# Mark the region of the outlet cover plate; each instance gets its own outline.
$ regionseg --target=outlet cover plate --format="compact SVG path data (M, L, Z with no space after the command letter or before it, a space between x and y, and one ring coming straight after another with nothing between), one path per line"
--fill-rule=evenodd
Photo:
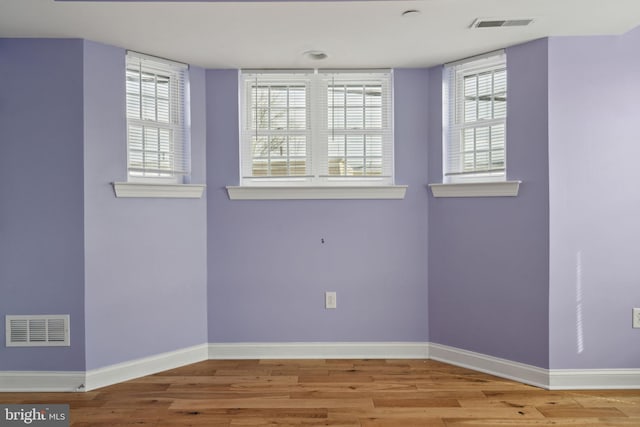
M640 308L633 308L633 316L632 327L635 328L640 329Z
M334 292L328 291L330 292L325 292L325 308L328 309L337 309L336 292Z

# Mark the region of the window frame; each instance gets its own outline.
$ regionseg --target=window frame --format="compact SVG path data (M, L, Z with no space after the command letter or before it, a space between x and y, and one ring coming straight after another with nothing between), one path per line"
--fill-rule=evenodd
M443 183L447 184L460 183L474 183L503 182L507 180L507 110L508 96L507 75L505 75L505 94L506 98L503 117L495 117L495 102L496 95L494 74L503 70L508 75L506 53L502 50L455 62L445 65L443 80L443 130ZM464 121L465 105L464 79L473 76L478 76L490 73L491 79L492 88L490 92L491 102L491 118L477 118L473 121ZM477 140L475 134L473 139L474 149L470 151L464 149L463 132L470 129L476 130L482 128L488 129L488 135L495 126L502 126L502 150L492 150L492 140L490 135L487 141L489 150L479 150L475 146ZM490 159L492 151L502 151L503 161L503 167L498 169L491 169L475 168L468 172L464 171L464 155L471 153L476 159L478 152L487 151ZM476 94L477 99L481 95Z
M125 72L127 81L130 73L138 73L140 84L138 92L134 94L127 83L125 88L126 112L127 167L127 182L139 184L182 184L189 181L190 173L190 138L188 124L188 65L132 51L127 51ZM155 113L156 119L144 118L144 90L142 86L142 74L155 77L154 96L146 96L147 101L151 99L152 109ZM147 149L146 130L157 132L157 150ZM168 78L167 96L162 98L158 95L157 77ZM167 120L158 120L159 99L167 102ZM157 153L157 169L150 168L151 160L147 162L144 158L149 153ZM132 132L134 127L141 129L141 138L134 149ZM131 116L131 105L135 105L135 101L132 97L138 97L138 117ZM133 153L138 153L143 158L141 167L134 166ZM163 149L160 135L163 131L168 137L168 141L164 143L167 147ZM160 166L162 155L169 157L165 162L168 166Z
M393 83L392 70L305 70L240 70L239 80L240 92L240 187L306 187L310 188L327 187L381 187L394 185L393 170L393 102L392 93ZM386 98L380 108L384 113L383 121L386 126L384 130L388 139L384 158L385 176L345 176L331 175L328 168L329 158L329 137L333 134L328 124L328 85L329 77L334 82L361 82L364 88L368 82L379 82ZM284 176L252 176L252 146L249 139L259 137L257 130L251 128L251 112L255 110L251 100L253 84L287 83L305 85L306 91L306 129L291 134L306 134L306 169L304 174ZM344 129L342 133L359 133L352 129ZM361 134L372 133L370 129L363 129ZM362 155L364 163L367 155Z

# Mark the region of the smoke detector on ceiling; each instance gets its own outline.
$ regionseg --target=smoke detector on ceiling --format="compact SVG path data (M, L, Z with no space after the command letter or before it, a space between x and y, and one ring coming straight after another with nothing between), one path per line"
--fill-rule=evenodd
M518 27L527 26L531 24L534 20L533 18L512 18L508 19L500 18L478 18L471 24L470 28L487 28L510 27Z

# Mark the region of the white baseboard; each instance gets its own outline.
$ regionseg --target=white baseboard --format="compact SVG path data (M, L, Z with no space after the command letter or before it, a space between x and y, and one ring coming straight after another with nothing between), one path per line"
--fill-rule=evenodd
M429 344L425 342L320 342L316 343L209 343L209 359L329 359L334 358L355 359L359 358L372 359L425 359L429 357Z
M548 370L546 369L469 351L443 345L431 343L429 347L430 358L439 361L508 379L543 388L548 388Z
M0 371L0 392L71 392L82 391L81 387L85 381L85 372L81 371L66 371L62 372L50 371Z
M549 390L574 390L578 389L582 390L593 389L640 389L640 369L628 369L580 370L566 369L562 370L556 369L549 370Z
M202 344L183 349L125 362L105 367L92 370L86 372L85 390L87 391L163 371L206 360L208 356L207 348L207 344Z
M79 371L58 372L50 371L0 371L0 392L62 392L87 391L209 359L333 359L337 358L352 359L432 359L551 390L590 389L640 389L640 369L569 370L550 370L439 344L420 342L368 342L326 343L218 343L204 344L121 363L85 372Z

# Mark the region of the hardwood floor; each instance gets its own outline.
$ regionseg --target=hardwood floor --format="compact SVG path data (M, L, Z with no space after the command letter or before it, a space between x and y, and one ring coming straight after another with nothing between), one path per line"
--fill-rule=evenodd
M549 391L429 360L254 360L250 361L206 361L85 393L0 393L0 403L70 403L72 426L115 426L126 425L175 426L357 426L366 427L389 426L437 426L441 427L498 426L640 426L640 390L618 391Z

